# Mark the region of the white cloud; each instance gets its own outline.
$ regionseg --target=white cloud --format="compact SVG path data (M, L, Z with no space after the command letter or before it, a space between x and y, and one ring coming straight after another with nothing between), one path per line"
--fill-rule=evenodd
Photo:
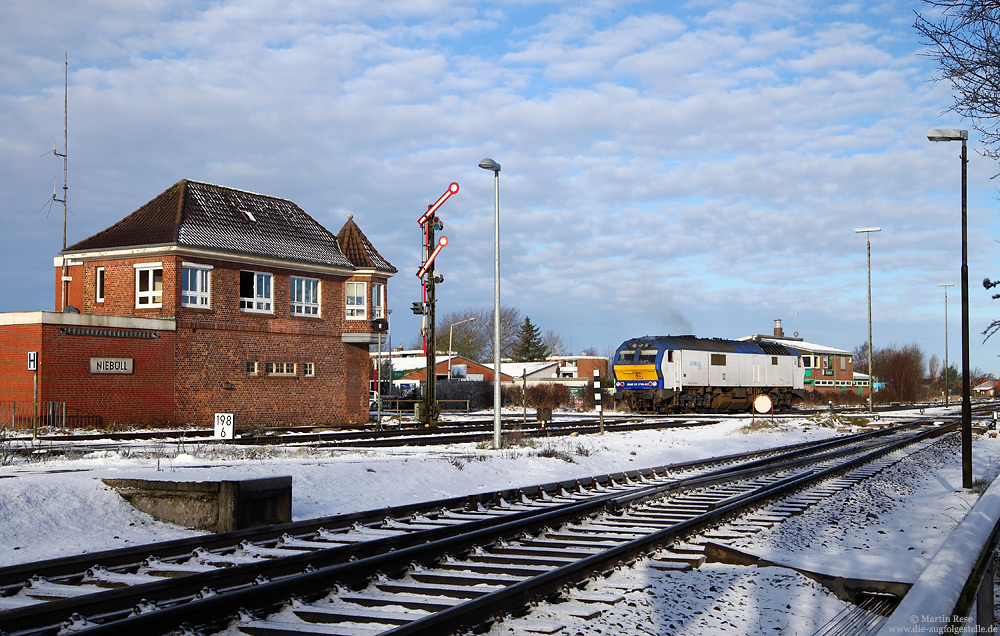
M463 188L441 211L451 243L441 258L443 311L490 304L492 295L492 178L475 164L487 155L500 162L504 304L517 306L543 328L573 334L574 348L611 346L646 329L731 337L770 329L770 319L800 311L799 330L812 339L850 350L864 339L864 247L852 228L878 223L876 327L916 339L940 326L937 280L955 270L957 149L924 141L950 100L945 86L928 82L934 70L919 50L908 3L690 2L677 6L646 2L518 2L490 8L466 2L143 2L58 5L45 1L0 3L0 20L11 34L0 43L0 193L10 209L0 311L48 308L52 297L51 256L59 250L60 221L43 211L60 164L47 152L62 133L62 51L70 55L70 240L77 240L110 225L181 178L199 179L290 198L336 232L349 212L400 273L389 286L392 304L404 308L416 297L419 238L414 218L454 180ZM973 280L992 274L998 229L990 166L975 154L970 167ZM394 315L398 340L409 341L416 325L402 310ZM984 324L993 313L986 294L980 294L973 319Z

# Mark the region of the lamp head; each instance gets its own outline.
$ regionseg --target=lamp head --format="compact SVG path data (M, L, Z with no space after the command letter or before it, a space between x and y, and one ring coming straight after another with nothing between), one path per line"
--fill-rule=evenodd
M931 141L964 141L968 139L968 131L963 129L930 129L927 133L927 138Z
M501 170L500 164L499 164L490 158L484 158L478 163L479 167L484 169L493 171L497 173Z
M857 233L866 233L877 232L881 231L881 227L869 227L865 228L856 228L855 231Z

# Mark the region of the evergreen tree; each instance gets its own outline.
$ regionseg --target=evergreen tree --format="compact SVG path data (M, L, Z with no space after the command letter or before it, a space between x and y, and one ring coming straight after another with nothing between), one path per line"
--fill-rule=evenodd
M527 315L519 328L515 336L515 342L513 350L513 357L516 362L525 362L545 360L549 354L548 350L541 336L539 328L532 324Z

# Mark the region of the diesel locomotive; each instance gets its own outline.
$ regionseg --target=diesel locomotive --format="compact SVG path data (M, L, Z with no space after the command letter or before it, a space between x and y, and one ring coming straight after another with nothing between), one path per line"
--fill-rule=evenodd
M754 340L738 341L690 336L659 336L629 339L616 350L613 367L617 400L633 411L664 412L748 409L758 395L768 395L775 408L786 408L803 395L804 369L800 355L778 343Z

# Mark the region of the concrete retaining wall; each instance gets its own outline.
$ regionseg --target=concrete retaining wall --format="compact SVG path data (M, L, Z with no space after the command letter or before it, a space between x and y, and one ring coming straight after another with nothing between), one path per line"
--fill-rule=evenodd
M132 479L103 479L104 483L112 488L137 509L161 520L195 529L222 532L291 521L292 478L288 476L279 477L213 482L193 482Z

